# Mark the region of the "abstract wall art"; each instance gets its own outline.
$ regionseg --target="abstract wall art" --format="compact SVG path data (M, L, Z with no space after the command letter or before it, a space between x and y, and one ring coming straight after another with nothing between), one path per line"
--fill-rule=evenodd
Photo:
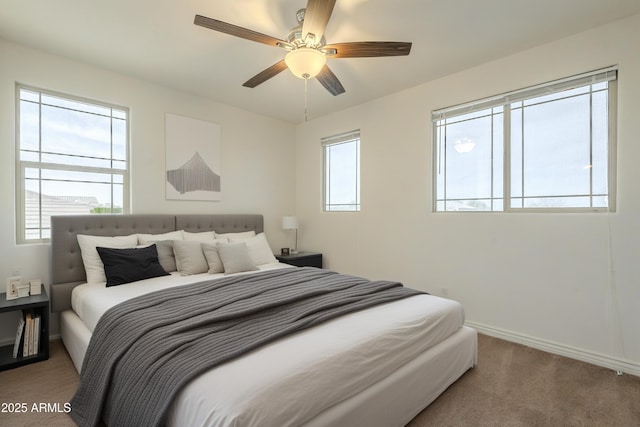
M221 146L220 126L214 123L167 113L165 118L166 146L166 170L165 174L166 196L167 200L192 200L215 201L221 200L220 144Z

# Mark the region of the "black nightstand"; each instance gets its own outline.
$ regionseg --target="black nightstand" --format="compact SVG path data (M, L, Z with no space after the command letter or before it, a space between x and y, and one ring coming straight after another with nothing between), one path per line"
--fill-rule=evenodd
M35 354L30 356L13 358L13 353L14 343L0 347L0 371L14 368L39 361L47 360L49 357L49 298L44 289L43 285L41 285L41 294L24 297L7 301L5 293L0 293L0 313L16 311L22 311L23 316L28 310L40 316L40 324L38 349Z
M276 255L276 257L280 262L300 267L315 267L322 268L322 253L312 252L299 252L295 254L285 255Z

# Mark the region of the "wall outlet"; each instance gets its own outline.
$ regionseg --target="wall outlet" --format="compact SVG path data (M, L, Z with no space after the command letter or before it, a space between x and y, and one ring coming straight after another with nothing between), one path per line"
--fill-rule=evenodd
M440 293L442 297L448 297L449 293L449 292L448 288L444 287L443 286L440 290Z

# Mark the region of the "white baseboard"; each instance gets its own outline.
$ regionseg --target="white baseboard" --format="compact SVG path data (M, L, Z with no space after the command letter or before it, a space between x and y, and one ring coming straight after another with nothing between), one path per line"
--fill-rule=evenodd
M474 322L466 321L466 325L475 329L480 333L541 350L550 353L571 358L595 365L611 369L614 371L625 373L640 377L640 364L630 361L606 355L600 354L569 346L549 341L502 329L489 326Z

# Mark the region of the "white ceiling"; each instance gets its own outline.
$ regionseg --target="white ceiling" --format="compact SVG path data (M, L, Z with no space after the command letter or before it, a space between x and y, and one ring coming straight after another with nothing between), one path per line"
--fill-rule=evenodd
M211 17L282 39L296 23L295 12L306 5L306 0L3 0L0 9L0 38L206 97L225 104L295 123L304 121L304 82L286 71L253 89L242 87L243 82L284 57L286 51L209 30L193 24L195 13ZM347 90L334 98L315 79L308 82L308 114L310 119L414 86L488 61L640 12L640 0L338 0L325 33L327 43L358 41L401 41L414 43L409 56L379 58L329 59L328 64Z

